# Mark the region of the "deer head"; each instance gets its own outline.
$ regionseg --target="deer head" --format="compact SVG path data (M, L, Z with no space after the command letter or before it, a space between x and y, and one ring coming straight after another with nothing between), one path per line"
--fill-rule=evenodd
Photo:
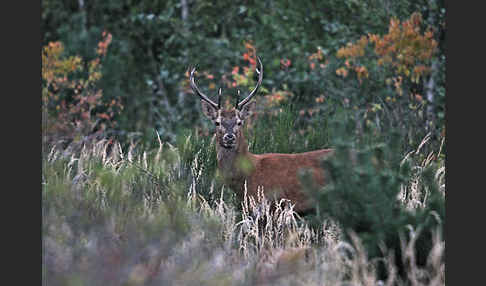
M239 99L239 90L238 92L234 108L225 111L221 106L221 88L219 89L218 96L218 102L217 104L210 99L205 94L200 91L195 82L194 75L196 68L193 68L190 74L190 84L195 94L197 94L201 99L203 113L212 121L216 128L216 137L220 147L227 149L237 150L243 142L242 127L245 121L254 111L256 103L252 98L255 95L261 84L263 76L263 66L260 59L257 57L259 68L255 70L259 76L258 81L254 89L240 102Z

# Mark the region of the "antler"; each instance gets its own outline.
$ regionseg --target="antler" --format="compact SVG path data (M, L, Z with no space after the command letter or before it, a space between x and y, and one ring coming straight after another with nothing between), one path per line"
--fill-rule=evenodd
M220 109L221 89L219 91L218 100L218 104L217 104L208 98L205 94L200 91L195 82L194 75L196 68L194 67L191 72L190 75L190 83L191 87L196 94L203 100L210 104L212 106L217 109Z
M258 81L255 88L251 91L249 95L239 103L237 105L237 109L240 110L243 106L247 104L256 93L261 84L263 77L263 66L259 57L257 55L257 59L260 66L260 70L256 69L256 71L259 75Z

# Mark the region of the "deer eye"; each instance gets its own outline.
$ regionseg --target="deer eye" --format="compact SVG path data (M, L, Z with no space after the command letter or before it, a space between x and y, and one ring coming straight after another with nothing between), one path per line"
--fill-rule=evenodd
M216 127L217 126L220 126L220 122L215 122Z
M244 121L238 121L237 124L239 126L241 126L243 122Z

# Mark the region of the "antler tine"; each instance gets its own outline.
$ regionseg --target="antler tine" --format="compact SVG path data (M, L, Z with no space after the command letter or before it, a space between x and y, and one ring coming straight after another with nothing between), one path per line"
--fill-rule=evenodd
M256 69L256 71L259 75L258 81L255 88L251 91L249 95L237 105L237 109L241 109L245 104L247 104L256 93L260 86L262 82L263 76L263 66L261 61L259 57L257 55L257 59L260 67L260 70Z
M237 94L235 102L235 109L238 109L238 106L240 94L240 90L238 88L237 93Z
M218 110L221 106L222 91L222 88L219 88L218 97Z
M195 82L194 75L196 68L194 66L190 74L190 83L191 87L193 90L200 98L208 103L214 107L214 108L219 109L220 106L208 98L205 94L200 91ZM218 102L220 102L220 96L218 96Z

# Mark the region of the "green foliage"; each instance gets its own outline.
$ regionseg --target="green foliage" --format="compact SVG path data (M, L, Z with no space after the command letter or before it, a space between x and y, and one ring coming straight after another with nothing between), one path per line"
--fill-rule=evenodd
M323 116L317 116L315 121L305 124L300 120L297 112L292 104L285 104L277 111L275 115L266 113L259 114L254 125L248 128L250 151L257 154L266 153L297 153L326 148L329 148L329 130L325 128L328 120Z
M350 108L357 106L365 126L370 119L374 125L376 116L381 120L375 128L387 128L382 121L394 110L389 110L373 98L390 96L390 92L384 84L384 78L360 85L357 80L344 80L334 72L344 64L334 55L340 48L368 34L385 35L390 18L406 19L415 11L422 13L425 25L435 28L434 38L438 43L440 51L435 58L438 64L433 90L437 123L439 133L444 119L445 73L445 60L443 47L445 26L443 1L435 2L421 0L392 2L388 1L313 1L302 3L291 1L200 1L190 2L184 8L181 1L107 1L87 3L81 8L78 1L43 1L42 23L44 27L43 44L55 41L63 42L69 55L78 55L89 61L97 56L92 48L99 39L102 31L109 31L114 37L103 65L102 76L98 86L107 102L119 99L125 108L122 113L115 117L119 127L109 132L123 142L133 139L152 140L154 127L159 133L162 140L174 143L179 130L192 128L202 123L197 100L186 87L187 78L185 74L189 66L196 65L199 71L205 71L214 76L213 80L200 82L202 87L210 95L216 93L217 88L206 89L206 84L225 87L225 81L222 77L241 62L247 43L252 43L257 53L262 59L265 67L264 86L268 92L260 94L270 98L282 90L291 94L290 100L297 110L308 110L321 109L321 102L315 102L316 98L322 97L337 104L348 104ZM381 111L364 118L372 104L382 105ZM412 88L424 97L423 89L425 81ZM417 128L413 130L402 130L405 135L419 133ZM310 59L317 51L321 53L319 60ZM229 89L226 94L236 94L235 90ZM415 145L416 138L407 144ZM181 17L187 7L187 16ZM365 58L363 62L370 62L371 58ZM426 134L416 134L420 139Z

